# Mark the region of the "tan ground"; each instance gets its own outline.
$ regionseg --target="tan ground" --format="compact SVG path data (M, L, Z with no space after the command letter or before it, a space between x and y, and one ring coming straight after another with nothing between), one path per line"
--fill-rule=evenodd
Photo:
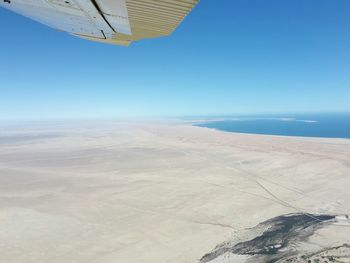
M134 263L151 262L188 263L196 262L218 244L232 237L235 232L281 214L300 211L319 213L350 214L350 140L336 139L313 139L233 134L177 123L166 124L146 123L137 124L123 123L106 122L39 124L0 126L0 263ZM339 226L339 243L348 238L348 227Z

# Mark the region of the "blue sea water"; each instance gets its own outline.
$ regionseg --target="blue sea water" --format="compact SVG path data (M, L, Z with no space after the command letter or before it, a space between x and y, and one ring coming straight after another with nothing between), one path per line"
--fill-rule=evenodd
M212 128L224 131L233 132L256 134L276 135L285 136L321 137L332 138L350 138L350 113L341 113L337 114L304 114L288 115L268 116L230 117L214 118L210 121L194 125L198 126Z

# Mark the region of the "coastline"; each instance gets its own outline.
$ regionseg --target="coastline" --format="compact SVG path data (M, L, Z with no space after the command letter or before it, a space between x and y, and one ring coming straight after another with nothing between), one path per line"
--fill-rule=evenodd
M282 136L322 138L350 139L350 114L335 114L295 115L288 115L276 117L270 116L247 117L225 118L219 118L195 120L191 123L195 126L204 127L215 129L222 131L235 132L240 133Z
M192 125L192 126L201 128L205 129L214 130L221 133L225 133L238 135L244 135L251 136L256 137L254 136L263 137L276 138L297 139L295 140L301 139L299 140L313 141L326 142L333 143L338 142L341 144L345 144L350 143L350 138L344 138L326 137L322 137L302 136L282 135L266 134L251 133L245 132L239 132L222 130L217 128L213 128L204 126L200 126Z

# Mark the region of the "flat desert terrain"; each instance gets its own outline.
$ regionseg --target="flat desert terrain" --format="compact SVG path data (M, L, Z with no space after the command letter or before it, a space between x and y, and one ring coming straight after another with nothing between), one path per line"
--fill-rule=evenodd
M347 216L350 212L350 140L343 139L299 138L227 133L178 122L124 122L94 121L71 122L1 124L0 129L0 263L184 263L207 262L268 262L269 255L282 253L284 258L277 262L300 262L308 257L326 257L331 254L337 262L348 262L348 245L350 241L350 226ZM295 261L300 253L305 253L299 261Z

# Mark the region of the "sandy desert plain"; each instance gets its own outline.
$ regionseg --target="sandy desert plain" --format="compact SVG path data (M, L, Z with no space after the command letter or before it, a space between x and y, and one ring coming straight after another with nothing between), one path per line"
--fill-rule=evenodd
M22 123L2 124L0 128L0 262L7 263L182 263L208 262L212 263L245 262L350 262L350 224L347 216L350 212L350 139L283 137L229 133L194 126L180 122L152 122L68 121L51 123Z

